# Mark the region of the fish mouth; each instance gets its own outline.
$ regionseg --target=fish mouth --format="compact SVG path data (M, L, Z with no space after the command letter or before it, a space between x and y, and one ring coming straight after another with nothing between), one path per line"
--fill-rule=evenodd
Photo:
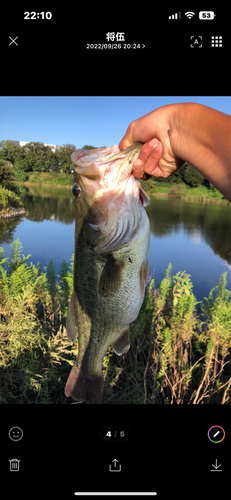
M97 155L93 156L95 157L85 154L89 151L81 150L75 150L71 155L71 159L74 165L74 170L77 174L94 179L96 177L100 178L99 174L99 170L95 163L98 159Z
M113 161L117 159L122 157L122 156L126 155L130 152L136 149L138 149L140 150L143 144L139 142L135 142L134 144L125 149L114 155L113 154L109 154L109 155L105 157L105 161Z
M122 151L118 151L118 146L112 146L112 148L117 149L117 153L113 155L113 152L106 153L109 148L105 148L88 150L83 150L83 149L74 151L71 155L71 159L75 166L74 168L75 172L83 176L93 180L100 180L101 176L103 176L103 169L105 172L105 164L109 163L108 167L106 167L106 170L111 168L111 163L119 159L124 159L121 164L118 171L122 171L124 168L124 162L127 161L128 163L126 170L128 170L129 164L132 164L134 157L137 157L142 145L143 144L139 142L137 142ZM131 174L132 172L132 166L131 168Z

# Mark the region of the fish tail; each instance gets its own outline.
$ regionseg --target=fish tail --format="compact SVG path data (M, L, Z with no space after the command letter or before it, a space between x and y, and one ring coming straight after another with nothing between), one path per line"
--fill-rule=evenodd
M102 402L104 381L103 380L103 376L92 376L88 375L83 372L75 365L74 365L71 371L65 387L65 394L67 397L71 397L76 400L85 400L92 404L101 404Z

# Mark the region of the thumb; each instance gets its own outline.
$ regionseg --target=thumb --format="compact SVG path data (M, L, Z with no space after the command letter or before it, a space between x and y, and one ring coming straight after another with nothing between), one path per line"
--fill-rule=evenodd
M133 126L134 128L133 122L131 122L124 136L120 142L119 145L120 152L121 151L135 143L137 141L133 140L132 134L133 136Z

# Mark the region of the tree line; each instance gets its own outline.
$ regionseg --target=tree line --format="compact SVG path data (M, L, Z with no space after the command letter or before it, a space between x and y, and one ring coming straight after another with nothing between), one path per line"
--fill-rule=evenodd
M71 153L77 148L73 145L69 144L58 147L54 153L50 146L46 146L40 142L30 142L23 146L17 146L13 143L9 141L2 141L0 144L0 161L9 162L7 165L13 167L13 174L17 182L25 182L27 179L27 174L32 171L43 172L60 172L68 174L71 174L73 170L73 164L71 160ZM194 187L204 184L209 188L210 184L206 179L189 164L185 163L180 169L175 172L169 177L165 179L161 178L155 178L155 182L164 182L173 184L182 182ZM95 147L90 145L86 145L81 149L95 149Z
M54 153L50 146L46 146L40 142L30 142L23 146L17 146L13 143L9 141L2 141L0 144L0 158L5 161L9 162L14 168L16 179L21 181L25 180L26 174L33 171L44 172L48 172L57 171L66 173L70 173L73 169L73 165L71 161L71 153L76 149L74 145L69 144L58 147Z

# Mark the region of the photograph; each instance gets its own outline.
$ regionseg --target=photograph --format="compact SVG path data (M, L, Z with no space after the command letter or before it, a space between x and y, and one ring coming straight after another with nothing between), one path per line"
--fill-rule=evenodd
M0 102L2 120L0 205L1 281L1 383L0 404L71 404L74 400L82 404L228 404L231 396L230 355L231 305L230 188L229 144L231 99L223 97L1 97Z

